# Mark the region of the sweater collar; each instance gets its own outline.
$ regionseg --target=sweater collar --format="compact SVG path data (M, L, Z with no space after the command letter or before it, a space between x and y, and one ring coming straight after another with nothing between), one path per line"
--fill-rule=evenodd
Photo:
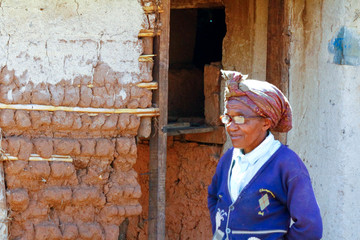
M259 159L263 156L270 150L273 145L275 141L273 134L270 131L268 135L255 149L254 149L250 152L244 155L242 149L236 148L234 148L234 153L233 155L236 160L237 158L235 157L239 156L241 160L239 161L247 161L252 165L256 163L258 159Z

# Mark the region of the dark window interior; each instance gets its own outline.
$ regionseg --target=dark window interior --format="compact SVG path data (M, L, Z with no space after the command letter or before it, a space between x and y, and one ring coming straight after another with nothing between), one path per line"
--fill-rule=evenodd
M172 9L170 19L170 41L169 92L168 107L169 123L179 121L183 121L202 124L204 117L204 78L203 73L204 65L213 62L221 62L222 54L222 41L226 33L225 16L224 8L208 8L206 9Z

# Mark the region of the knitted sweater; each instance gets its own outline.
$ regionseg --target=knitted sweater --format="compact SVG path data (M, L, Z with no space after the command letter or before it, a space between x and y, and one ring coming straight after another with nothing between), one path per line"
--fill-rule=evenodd
M208 206L210 213L213 233L216 240L224 239L269 240L287 239L288 240L312 240L321 239L322 233L322 222L318 205L316 201L307 169L299 157L290 149L282 145L260 169L242 191L236 201L232 202L229 192L228 182L233 149L229 149L220 160L211 184L208 188ZM290 218L294 222L290 227Z

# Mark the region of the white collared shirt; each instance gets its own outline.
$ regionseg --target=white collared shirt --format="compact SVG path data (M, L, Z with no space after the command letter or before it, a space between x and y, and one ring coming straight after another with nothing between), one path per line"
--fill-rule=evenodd
M269 134L262 143L258 145L255 149L250 152L246 154L243 154L241 149L234 147L232 160L229 177L229 192L234 203L238 197L240 193L264 164L278 149L282 145L279 141L274 139L274 137L270 132Z

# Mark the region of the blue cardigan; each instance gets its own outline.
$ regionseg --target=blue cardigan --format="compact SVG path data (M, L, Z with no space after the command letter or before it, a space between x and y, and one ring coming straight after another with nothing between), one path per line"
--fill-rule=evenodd
M238 240L247 239L276 240L280 239L295 240L312 240L321 239L322 235L322 222L319 208L314 195L308 171L299 157L291 150L283 144L260 169L249 183L243 190L236 201L232 202L229 192L228 182L231 162L232 158L233 148L229 149L220 160L211 184L208 188L208 206L210 213L213 233L216 240L225 239L234 239ZM294 222L290 227L290 218Z

